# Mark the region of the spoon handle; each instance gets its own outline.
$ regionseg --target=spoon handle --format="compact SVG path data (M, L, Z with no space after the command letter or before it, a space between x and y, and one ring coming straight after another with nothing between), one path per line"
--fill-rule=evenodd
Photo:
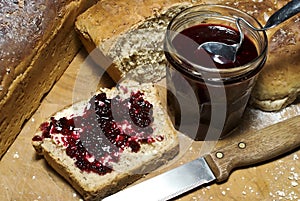
M273 27L283 22L293 16L300 12L300 0L292 0L283 7L273 14L268 20L265 26L264 25L264 29L268 29Z

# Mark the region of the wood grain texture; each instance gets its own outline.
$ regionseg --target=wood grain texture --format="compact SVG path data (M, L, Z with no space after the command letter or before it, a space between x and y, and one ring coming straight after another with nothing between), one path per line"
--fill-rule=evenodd
M300 116L296 116L282 122L272 125L257 131L253 131L247 132L242 135L235 137L233 141L231 137L223 140L221 148L217 144L215 149L206 157L210 165L214 167L216 177L218 181L223 181L227 179L232 170L239 167L248 166L262 162L268 161L283 154L290 152L290 151L300 147Z

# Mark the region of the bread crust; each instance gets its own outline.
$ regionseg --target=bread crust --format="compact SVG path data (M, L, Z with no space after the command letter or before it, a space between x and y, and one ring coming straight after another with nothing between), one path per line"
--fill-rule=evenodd
M6 40L6 36L0 43L1 50L0 59L1 76L0 81L0 158L1 158L20 132L23 125L30 117L40 104L40 101L62 74L68 66L82 45L74 29L75 18L95 2L94 0L64 1L48 0L50 1L26 1L26 5L21 3L25 1L7 1L1 2L0 14L0 18L4 17L7 27L4 31L10 33L10 40ZM10 14L15 17L6 19L8 10L16 11ZM21 24L23 18L28 17L28 24ZM19 4L13 7L14 2ZM29 26L33 22L38 23Z
M106 93L109 99L118 95L122 98L128 97L133 92L141 91L144 95L144 99L153 104L153 114L154 120L151 125L153 129L153 136L162 136L165 138L160 142L158 141L153 144L141 144L141 148L139 152L135 153L126 148L122 154L121 153L119 162L112 164L114 171L101 176L95 173L82 171L75 165L75 161L66 154L66 150L60 145L50 138L44 138L43 141L31 141L38 154L43 155L47 162L61 175L82 195L85 200L98 200L118 191L140 178L145 174L152 171L166 163L177 155L179 151L179 142L177 136L177 132L174 128L166 112L159 101L158 92L152 84L142 84L131 82L120 83L120 91L116 88L110 89L102 89L101 91ZM80 115L88 104L88 100L74 104L53 115L57 119L64 117L69 117L73 115ZM41 136L41 130L35 134ZM123 90L125 86L126 90Z

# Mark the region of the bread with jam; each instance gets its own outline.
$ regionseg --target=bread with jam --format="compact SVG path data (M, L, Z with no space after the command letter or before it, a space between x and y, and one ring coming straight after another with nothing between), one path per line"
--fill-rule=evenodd
M177 155L179 149L179 145L177 137L177 131L173 128L172 124L159 99L159 92L153 84L140 84L134 81L125 81L118 84L114 89L102 89L88 100L79 102L57 113L42 124L32 140L33 145L39 155L43 155L47 162L60 174L82 195L85 200L98 200L121 189L140 178L144 175L164 164Z

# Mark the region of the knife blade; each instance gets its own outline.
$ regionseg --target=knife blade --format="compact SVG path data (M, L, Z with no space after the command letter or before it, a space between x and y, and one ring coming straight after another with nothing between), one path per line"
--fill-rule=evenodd
M219 182L225 181L229 176L233 169L247 166L267 161L300 147L300 116L296 116L260 130L244 133L241 135L230 137L219 141L217 145L210 153L190 162L152 178L130 187L103 199L103 201L116 201L123 200L138 201L142 200L147 201L159 201L168 200L191 190L204 184L209 183L214 181Z

